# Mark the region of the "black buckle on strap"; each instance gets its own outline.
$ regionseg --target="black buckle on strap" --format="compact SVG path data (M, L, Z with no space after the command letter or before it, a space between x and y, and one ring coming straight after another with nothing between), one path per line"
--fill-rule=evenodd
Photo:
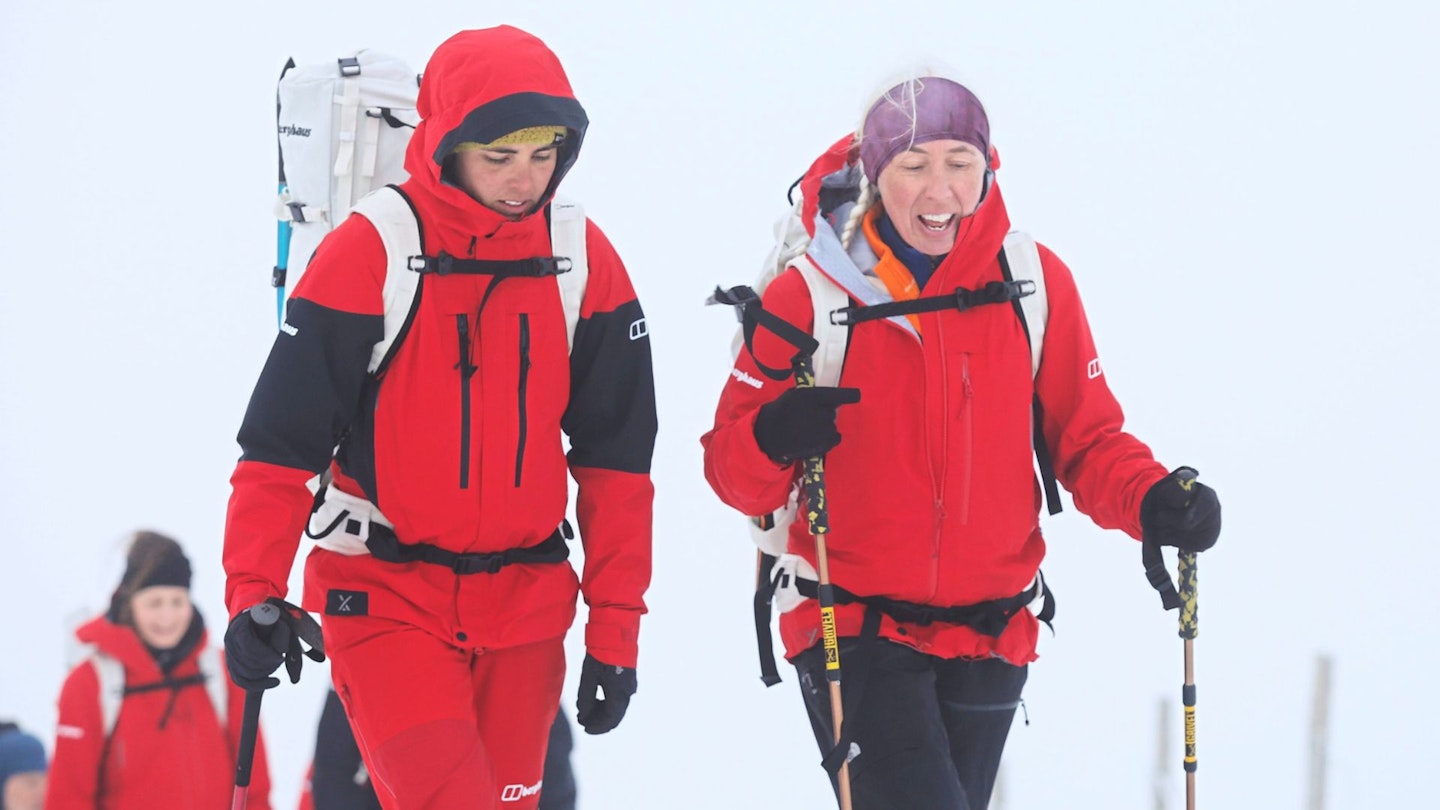
M499 572L504 565L504 554L456 554L450 567L457 575L466 575L478 573L494 574Z
M341 76L346 77L352 77L361 75L361 67L357 57L342 57L337 60L338 65Z

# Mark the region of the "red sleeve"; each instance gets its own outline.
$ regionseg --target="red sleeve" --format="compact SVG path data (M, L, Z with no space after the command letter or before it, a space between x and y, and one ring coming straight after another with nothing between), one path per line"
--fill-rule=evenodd
M231 617L270 596L283 596L313 498L304 484L329 465L339 431L352 421L359 407L371 349L383 336L383 284L387 256L378 234L368 220L354 215L323 240L286 308L286 327L280 331L255 388L238 436L243 455L231 478L232 492L227 511L223 559L227 575L225 599Z
M755 516L767 514L786 504L798 469L797 465L778 465L761 451L754 437L753 428L759 408L793 386L793 376L777 382L765 375L748 349L742 345L717 407L714 428L701 437L706 478L722 501L745 514ZM808 289L801 274L792 268L785 271L770 284L762 298L764 308L809 334L812 326L813 312ZM773 369L787 369L796 350L772 332L761 328L756 330L751 346L764 365Z
M1167 473L1144 443L1124 430L1123 410L1108 387L1080 297L1068 267L1047 248L1039 246L1050 306L1040 369L1035 383L1044 413L1044 434L1054 459L1057 478L1072 495L1076 507L1103 528L1118 529L1140 539L1139 505L1149 487Z
M561 427L570 439L569 466L578 486L576 513L585 553L581 590L590 611L585 633L587 651L606 664L631 667L636 665L640 616L647 611L643 598L651 579L653 504L653 489L650 473L656 430L653 372L648 326L620 257L597 226L587 223L587 248L590 271L571 355L571 393Z
M99 770L104 743L103 723L100 710L98 677L92 663L86 662L72 670L65 681L59 698L57 733L50 769L45 804L46 810L96 810Z

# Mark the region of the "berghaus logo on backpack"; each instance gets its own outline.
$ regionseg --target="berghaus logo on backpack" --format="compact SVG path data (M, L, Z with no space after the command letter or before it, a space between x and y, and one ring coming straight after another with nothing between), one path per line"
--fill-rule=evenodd
M278 125L278 134L299 137L310 137L312 129L298 126L293 124L287 125Z

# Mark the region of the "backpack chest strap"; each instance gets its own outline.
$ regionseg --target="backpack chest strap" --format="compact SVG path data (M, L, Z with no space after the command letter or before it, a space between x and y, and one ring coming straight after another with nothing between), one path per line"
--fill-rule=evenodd
M569 257L557 256L509 260L467 259L456 257L442 251L435 257L416 255L408 257L408 268L413 272L443 276L454 275L485 275L500 278L523 277L537 278L560 275L571 271L573 263Z
M854 307L846 307L833 311L830 316L831 323L838 325L851 325L867 321L884 319L896 316L941 311L953 309L962 312L982 305L1008 303L1034 294L1036 289L1035 281L1028 280L994 281L974 290L958 286L953 293Z

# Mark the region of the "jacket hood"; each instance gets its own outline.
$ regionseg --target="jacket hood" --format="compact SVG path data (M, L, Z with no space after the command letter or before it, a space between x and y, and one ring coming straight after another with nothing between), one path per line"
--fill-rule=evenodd
M589 120L574 94L559 59L539 38L509 25L494 28L463 31L447 39L435 50L422 75L416 107L421 119L407 149L405 168L414 182L463 215L493 229L507 220L442 179L443 162L457 144L468 141L488 143L519 129L534 126L564 126L568 132L557 153L556 171L532 214L545 206L578 156Z

